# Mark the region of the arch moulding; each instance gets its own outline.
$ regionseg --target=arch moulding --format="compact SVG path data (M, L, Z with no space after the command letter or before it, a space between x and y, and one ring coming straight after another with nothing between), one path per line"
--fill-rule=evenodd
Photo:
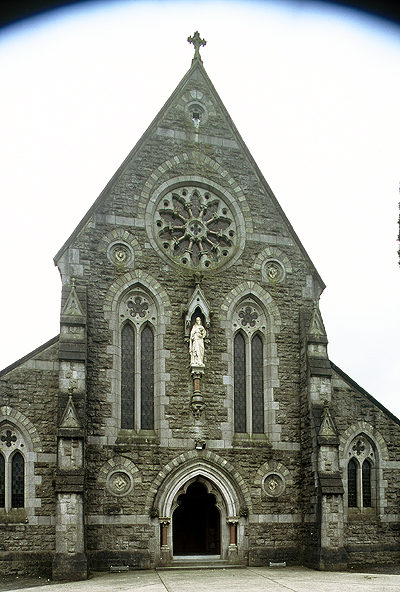
M166 465L152 484L146 499L146 513L150 513L151 508L156 508L160 516L170 516L173 511L175 499L187 482L199 477L209 480L220 492L226 506L226 512L228 516L238 516L245 507L250 511L251 502L250 493L247 486L242 478L230 464L215 453L209 452L202 454L196 451L192 451L181 455Z

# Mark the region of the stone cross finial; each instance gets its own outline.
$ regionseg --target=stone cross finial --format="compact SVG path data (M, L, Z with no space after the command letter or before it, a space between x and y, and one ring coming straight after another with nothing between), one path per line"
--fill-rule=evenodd
M195 48L195 52L193 60L199 59L202 62L199 50L201 46L205 46L206 44L206 40L202 39L201 38L198 31L196 31L193 36L189 36L187 40L189 43L193 44Z

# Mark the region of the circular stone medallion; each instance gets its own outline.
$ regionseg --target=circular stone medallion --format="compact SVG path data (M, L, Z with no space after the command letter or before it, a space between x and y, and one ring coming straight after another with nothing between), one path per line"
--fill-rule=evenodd
M109 475L107 481L107 487L113 495L122 496L127 495L132 490L133 484L131 476L127 472L120 470L116 470Z
M282 494L285 488L285 483L281 475L274 473L270 473L264 478L263 485L263 489L266 494L271 497L276 497Z

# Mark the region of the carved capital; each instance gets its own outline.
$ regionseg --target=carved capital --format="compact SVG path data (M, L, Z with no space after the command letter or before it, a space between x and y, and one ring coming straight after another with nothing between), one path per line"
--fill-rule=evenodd
M166 528L170 525L171 521L171 518L169 517L159 517L159 521L160 525Z

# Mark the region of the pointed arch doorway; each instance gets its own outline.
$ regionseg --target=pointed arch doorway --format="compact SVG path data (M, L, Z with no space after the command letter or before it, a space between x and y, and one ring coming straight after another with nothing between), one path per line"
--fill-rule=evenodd
M209 493L205 484L197 480L187 487L186 492L180 495L177 500L177 505L173 513L172 520L173 550L173 556L180 556L219 555L221 551L220 538L220 512L216 504L215 494Z

